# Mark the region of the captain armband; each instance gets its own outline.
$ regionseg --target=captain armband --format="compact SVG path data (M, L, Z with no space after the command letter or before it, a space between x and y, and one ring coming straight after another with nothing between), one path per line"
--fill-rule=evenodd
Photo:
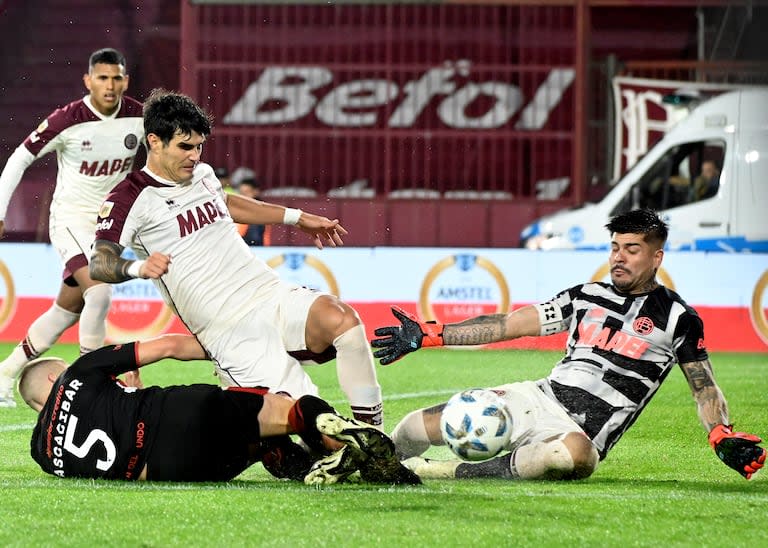
M564 322L561 308L555 305L551 302L546 302L533 305L538 313L540 324L540 335L543 336L558 333L564 331L567 327Z

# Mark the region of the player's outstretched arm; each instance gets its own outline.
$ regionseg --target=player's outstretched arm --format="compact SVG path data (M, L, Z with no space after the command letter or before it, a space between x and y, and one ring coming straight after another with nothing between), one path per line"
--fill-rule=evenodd
M284 219L286 208L279 205L260 201L249 197L236 194L226 194L226 204L230 215L235 222L243 224L260 224L264 225L273 224L282 224Z
M124 248L118 244L104 240L96 240L94 244L89 268L89 272L92 279L110 283L120 283L134 278L157 279L167 272L171 261L171 257L154 251L146 260L127 260L120 256Z
M138 363L141 367L167 358L171 358L183 361L208 359L208 357L205 351L195 337L191 335L177 334L165 334L154 338L143 341L137 342Z
M401 325L378 328L373 333L377 336L371 342L372 346L379 349L373 355L379 359L382 365L387 365L399 359L406 354L425 346L460 345L474 345L485 344L527 336L538 336L541 330L538 312L533 306L526 306L508 314L492 314L479 316L457 323L444 325L434 322L421 322L414 316L393 305L392 312L399 321Z
M331 220L326 217L279 205L256 200L243 196L228 194L226 198L227 207L232 218L235 222L245 224L280 224L293 225L310 236L315 246L322 250L324 244L334 247L343 245L343 238L348 232L340 223L338 219Z
M538 313L534 307L529 305L516 310L507 314L490 314L473 317L458 323L445 325L443 337L446 345L475 345L486 344L518 338L524 336L536 336L540 334L540 326Z
M704 427L709 433L709 442L716 454L726 465L740 473L745 479L750 479L754 473L764 466L766 458L766 450L758 445L762 440L757 436L743 432L734 432L729 420L727 403L720 389L714 379L711 363L706 360L685 363L680 365L689 384L693 396L697 403L699 417Z

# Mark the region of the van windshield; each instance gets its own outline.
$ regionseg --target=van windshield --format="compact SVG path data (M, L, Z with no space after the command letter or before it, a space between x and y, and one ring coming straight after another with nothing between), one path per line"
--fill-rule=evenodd
M611 216L640 208L650 208L657 211L671 209L714 197L719 189L719 177L725 152L725 141L698 141L677 145L669 149L630 189L611 212Z

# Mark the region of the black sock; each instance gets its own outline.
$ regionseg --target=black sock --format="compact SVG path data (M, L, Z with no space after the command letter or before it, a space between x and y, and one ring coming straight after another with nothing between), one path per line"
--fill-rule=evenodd
M316 420L319 414L326 413L333 413L336 411L327 402L315 396L307 395L297 400L290 410L288 419L291 426L304 442L313 450L325 454L327 451L322 442L322 435L317 429Z
M467 462L463 462L456 467L455 478L491 478L514 479L515 477L512 473L510 465L510 460L513 453L509 453L504 455L480 462L471 463Z

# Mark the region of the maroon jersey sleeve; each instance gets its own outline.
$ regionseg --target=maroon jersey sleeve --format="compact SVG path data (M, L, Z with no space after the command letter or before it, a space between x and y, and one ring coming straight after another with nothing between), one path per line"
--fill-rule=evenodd
M77 100L53 112L24 140L24 145L33 155L38 156L43 148L64 130L74 125L90 121L97 121L98 119L93 112L89 110L82 100Z

